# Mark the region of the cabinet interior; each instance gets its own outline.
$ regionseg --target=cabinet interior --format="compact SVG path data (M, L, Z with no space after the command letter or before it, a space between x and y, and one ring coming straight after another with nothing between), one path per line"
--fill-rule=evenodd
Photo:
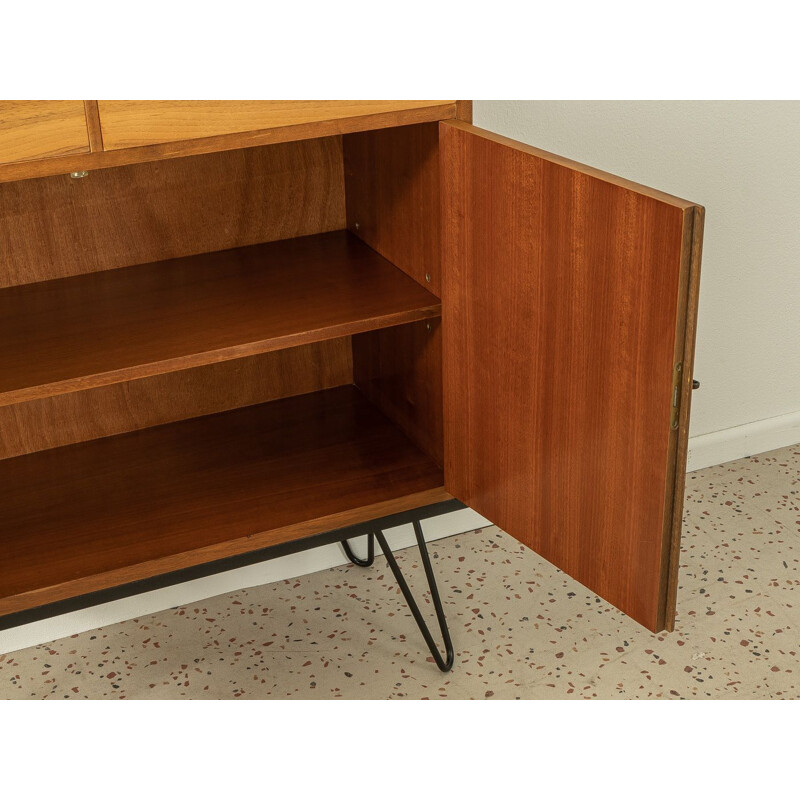
M0 615L359 522L450 497L444 490L438 124L428 123L96 170L82 179L63 175L0 184L0 335L5 344L0 362Z

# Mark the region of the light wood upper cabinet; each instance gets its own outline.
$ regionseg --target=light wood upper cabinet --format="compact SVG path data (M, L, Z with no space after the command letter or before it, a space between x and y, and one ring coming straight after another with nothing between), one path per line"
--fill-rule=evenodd
M161 101L93 100L89 101L0 101L0 183L76 172L91 171L158 160L381 129L468 118L471 105L465 101L444 100L238 101Z
M356 118L372 118L382 115L403 114L405 123L432 121L442 117L442 107L455 106L455 101L369 101L357 100L335 101L138 101L111 100L98 101L104 148L112 150L234 134L240 134L290 126L349 120Z
M29 101L13 101L1 100L0 105L0 164L89 152L89 141L83 100Z

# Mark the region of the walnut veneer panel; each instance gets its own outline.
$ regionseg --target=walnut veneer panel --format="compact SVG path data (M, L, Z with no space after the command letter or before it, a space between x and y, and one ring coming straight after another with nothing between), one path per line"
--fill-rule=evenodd
M343 387L2 461L0 475L0 615L79 594L291 540L448 498L442 487L442 471L352 386Z
M65 175L0 185L0 286L17 285L340 229L345 227L344 184L340 138L334 137L96 171L79 180Z
M673 530L677 448L687 431L671 429L673 366L685 350L689 285L695 205L459 123L441 123L443 226L445 413L445 473L447 490L647 627L659 631L669 622L667 577L670 549L680 530Z
M26 101L0 100L0 164L64 155L90 152L84 100L51 101L32 100Z
M374 403L424 451L439 464L443 464L443 418L441 319L431 319L404 325L352 336L353 370L355 383L370 400Z
M340 231L34 284L0 290L0 406L154 375L387 327L439 315L439 300L348 232Z
M434 123L347 135L343 138L348 228L394 264L438 296L441 292L440 257L440 189L438 140L438 123Z
M438 125L434 123L353 134L343 137L348 228L417 282L438 296L441 292L440 249L440 188L438 138ZM438 319L353 337L354 378L357 385L430 456L441 464L443 459L441 330Z
M112 385L0 407L0 459L122 433L352 383L353 377L351 343L348 337L298 347Z

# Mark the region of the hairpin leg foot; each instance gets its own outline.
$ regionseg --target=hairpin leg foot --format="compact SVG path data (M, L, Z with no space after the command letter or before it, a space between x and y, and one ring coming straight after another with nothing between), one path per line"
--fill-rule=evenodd
M353 564L362 567L370 567L374 562L374 534L370 533L368 536L368 551L367 558L365 559L358 558L351 550L348 540L342 540L341 543L346 556Z

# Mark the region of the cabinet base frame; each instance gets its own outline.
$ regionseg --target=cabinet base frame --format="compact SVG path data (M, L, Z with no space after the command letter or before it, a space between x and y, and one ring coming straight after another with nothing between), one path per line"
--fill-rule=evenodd
M423 520L466 508L459 500L451 499L293 541L187 568L29 609L0 616L0 631L170 586L334 543L341 543L349 559L360 566L369 566L374 560L374 537L376 537L414 617L439 668L445 673L452 668L454 657L452 645L436 583L420 524ZM410 523L413 525L446 649L446 658L442 659L427 626L382 532L386 529ZM346 541L351 539L368 534L370 556L367 560L355 559Z

